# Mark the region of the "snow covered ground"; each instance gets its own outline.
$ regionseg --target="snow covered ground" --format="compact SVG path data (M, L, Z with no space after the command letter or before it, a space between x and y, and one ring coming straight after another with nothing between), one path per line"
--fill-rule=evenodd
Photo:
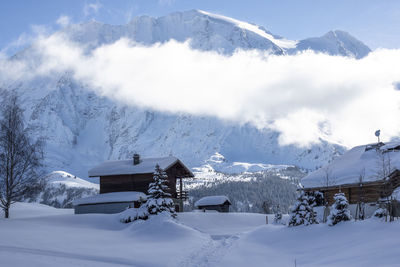
M148 221L125 224L119 222L116 215L91 214L85 215L73 215L72 209L57 209L38 204L16 203L11 211L11 220L0 219L0 266L180 266L296 266L312 266L399 266L400 260L398 249L400 242L400 222L386 223L373 219L360 222L351 222L332 227L323 224L306 227L298 227L290 228L279 225L265 225L265 215L245 213L211 213L193 212L179 214L177 221L163 218L153 218Z

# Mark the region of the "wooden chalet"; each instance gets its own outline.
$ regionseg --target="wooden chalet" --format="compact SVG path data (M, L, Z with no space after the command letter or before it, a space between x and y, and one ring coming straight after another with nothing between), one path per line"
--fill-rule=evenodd
M156 158L142 158L136 153L131 160L107 161L89 170L89 177L100 177L100 194L115 192L122 192L129 191L142 192L146 194L150 183L153 182L153 173L157 164L166 172L168 179L169 192L176 203L176 211L182 211L183 199L187 198L187 192L183 190L183 186L182 179L194 177L193 173L177 158L172 156ZM178 186L180 190L176 190Z
M377 203L386 199L390 197L395 189L400 186L400 171L396 169L389 175L387 179L383 179L375 181L367 182L360 182L336 185L304 188L302 189L306 192L310 192L317 191L324 193L324 198L328 203L328 205L332 205L334 202L333 198L335 194L341 192L345 194L350 204L356 204L361 202L366 203Z
M336 193L341 192L345 194L349 202L350 206L355 206L361 203L367 204L372 212L382 203L390 201L393 191L400 186L400 142L392 142L385 144L381 142L380 143L358 146L353 148L327 165L309 174L301 180L302 188L305 192L310 192L317 191L322 192L324 196L325 204L332 205L334 201L333 197Z
M214 210L220 212L229 212L229 208L231 204L231 203L228 197L224 196L207 196L202 198L195 202L195 206L196 208L204 211L209 210Z

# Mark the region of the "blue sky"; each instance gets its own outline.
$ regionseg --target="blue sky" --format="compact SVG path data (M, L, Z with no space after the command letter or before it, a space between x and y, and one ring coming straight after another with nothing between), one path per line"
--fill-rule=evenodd
M388 0L384 1L360 0L351 1L347 0L326 1L308 0L282 0L278 1L256 0L250 1L206 0L102 0L95 1L60 0L15 0L11 1L2 1L0 5L0 51L13 42L16 43L19 37L22 42L39 31L54 31L59 27L56 22L59 17L63 15L68 16L73 23L88 21L92 19L111 24L122 24L127 22L134 16L145 14L155 16L160 16L176 11L182 11L192 9L200 9L221 14L261 25L276 34L292 39L298 39L322 35L332 29L340 29L348 31L374 49L378 47L395 48L400 48L400 1Z

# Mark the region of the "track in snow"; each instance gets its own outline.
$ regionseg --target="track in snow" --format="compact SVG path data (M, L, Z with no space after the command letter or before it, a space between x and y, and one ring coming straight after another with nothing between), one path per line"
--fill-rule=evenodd
M218 264L223 258L234 244L240 237L237 235L211 235L211 240L203 245L200 249L193 252L186 258L181 262L179 266L184 267L209 267L218 266Z

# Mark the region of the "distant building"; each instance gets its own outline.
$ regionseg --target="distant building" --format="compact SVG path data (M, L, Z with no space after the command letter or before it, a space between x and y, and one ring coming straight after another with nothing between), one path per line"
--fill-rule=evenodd
M138 208L142 202L145 202L147 197L144 193L140 192L116 192L112 193L106 193L84 198L74 200L73 203L75 211L75 214L100 213L111 214L120 212L126 209L127 207Z
M377 209L379 204L385 202L389 201L395 189L400 187L400 142L390 142L385 144L381 142L373 144L358 146L351 149L344 154L325 166L309 174L301 180L301 184L305 192L319 191L323 193L325 201L330 205L334 203L333 196L340 191L346 195L350 205L350 210L353 216L357 215L357 205L364 202L366 216L370 216Z
M176 204L176 211L183 211L183 201L187 196L187 192L183 190L183 186L182 179L194 177L193 173L177 158L172 156L156 158L142 158L136 153L132 160L128 160L106 161L95 167L89 171L89 177L100 177L100 195L96 198L99 203L89 203L83 204L85 199L76 202L75 210L85 211L84 213L89 213L95 210L101 213L116 213L122 211L139 200L132 199L127 202L124 197L130 194L114 194L112 200L114 204L110 205L106 205L111 210L103 210L98 207L98 205L104 206L109 202L101 202L102 196L110 193L123 192L133 192L146 194L150 183L153 182L153 173L157 164L166 172L168 179L169 192ZM78 206L86 205L85 208L79 207ZM137 197L141 194L135 194ZM107 200L107 197L102 198Z
M214 210L220 212L229 212L229 207L231 203L228 197L224 196L207 196L202 198L195 202L195 206L197 209L206 210Z

